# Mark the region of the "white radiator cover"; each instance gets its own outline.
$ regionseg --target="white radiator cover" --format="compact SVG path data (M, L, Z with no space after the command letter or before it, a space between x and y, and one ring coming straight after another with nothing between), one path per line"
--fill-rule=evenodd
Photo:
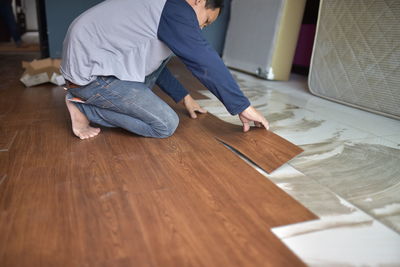
M257 75L263 78L274 80L288 80L297 42L305 5L305 0L233 0L231 6L231 15L224 48L223 59L227 66L233 68Z
M321 0L317 29L312 58L309 79L309 87L311 92L318 96L387 116L400 119L400 0Z

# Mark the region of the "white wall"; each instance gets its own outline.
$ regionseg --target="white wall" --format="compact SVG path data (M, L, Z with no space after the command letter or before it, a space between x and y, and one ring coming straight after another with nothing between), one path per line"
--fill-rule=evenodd
M36 4L36 0L21 0L22 5L22 9L24 10L26 17L27 32L28 31L38 31L38 24L37 15ZM13 3L14 13L16 13L15 0L13 0Z
M27 31L38 31L38 25L36 5L36 0L22 0L23 9L24 9L26 15Z

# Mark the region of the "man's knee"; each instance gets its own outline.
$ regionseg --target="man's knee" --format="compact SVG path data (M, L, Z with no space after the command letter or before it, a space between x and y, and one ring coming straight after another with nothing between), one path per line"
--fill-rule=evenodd
M176 130L179 124L179 118L177 114L172 110L170 111L172 112L166 112L163 117L161 123L156 127L153 129L157 132L158 138L166 138L171 136Z

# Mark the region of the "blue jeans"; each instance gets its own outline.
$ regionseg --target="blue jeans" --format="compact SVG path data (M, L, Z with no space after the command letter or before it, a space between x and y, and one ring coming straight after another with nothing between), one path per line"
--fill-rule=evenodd
M138 82L124 81L120 80L113 76L100 76L94 81L86 86L68 89L69 94L66 98L73 96L80 98L86 103L74 103L87 117L89 121L107 127L120 127L139 135L148 137L163 138L171 136L175 131L179 123L179 119L177 115L170 106L153 93L151 89L154 85L160 72L165 65L166 61L160 68L146 78L144 83Z

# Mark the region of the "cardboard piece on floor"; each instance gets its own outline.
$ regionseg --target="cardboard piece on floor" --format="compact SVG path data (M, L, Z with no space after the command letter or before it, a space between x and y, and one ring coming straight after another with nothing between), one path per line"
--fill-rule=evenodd
M60 66L61 60L57 59L46 58L46 59L37 60L33 60L32 62L23 61L22 66L25 70L25 71L20 80L26 87L34 86L48 82L52 83L59 86L65 84L65 81L59 70Z

